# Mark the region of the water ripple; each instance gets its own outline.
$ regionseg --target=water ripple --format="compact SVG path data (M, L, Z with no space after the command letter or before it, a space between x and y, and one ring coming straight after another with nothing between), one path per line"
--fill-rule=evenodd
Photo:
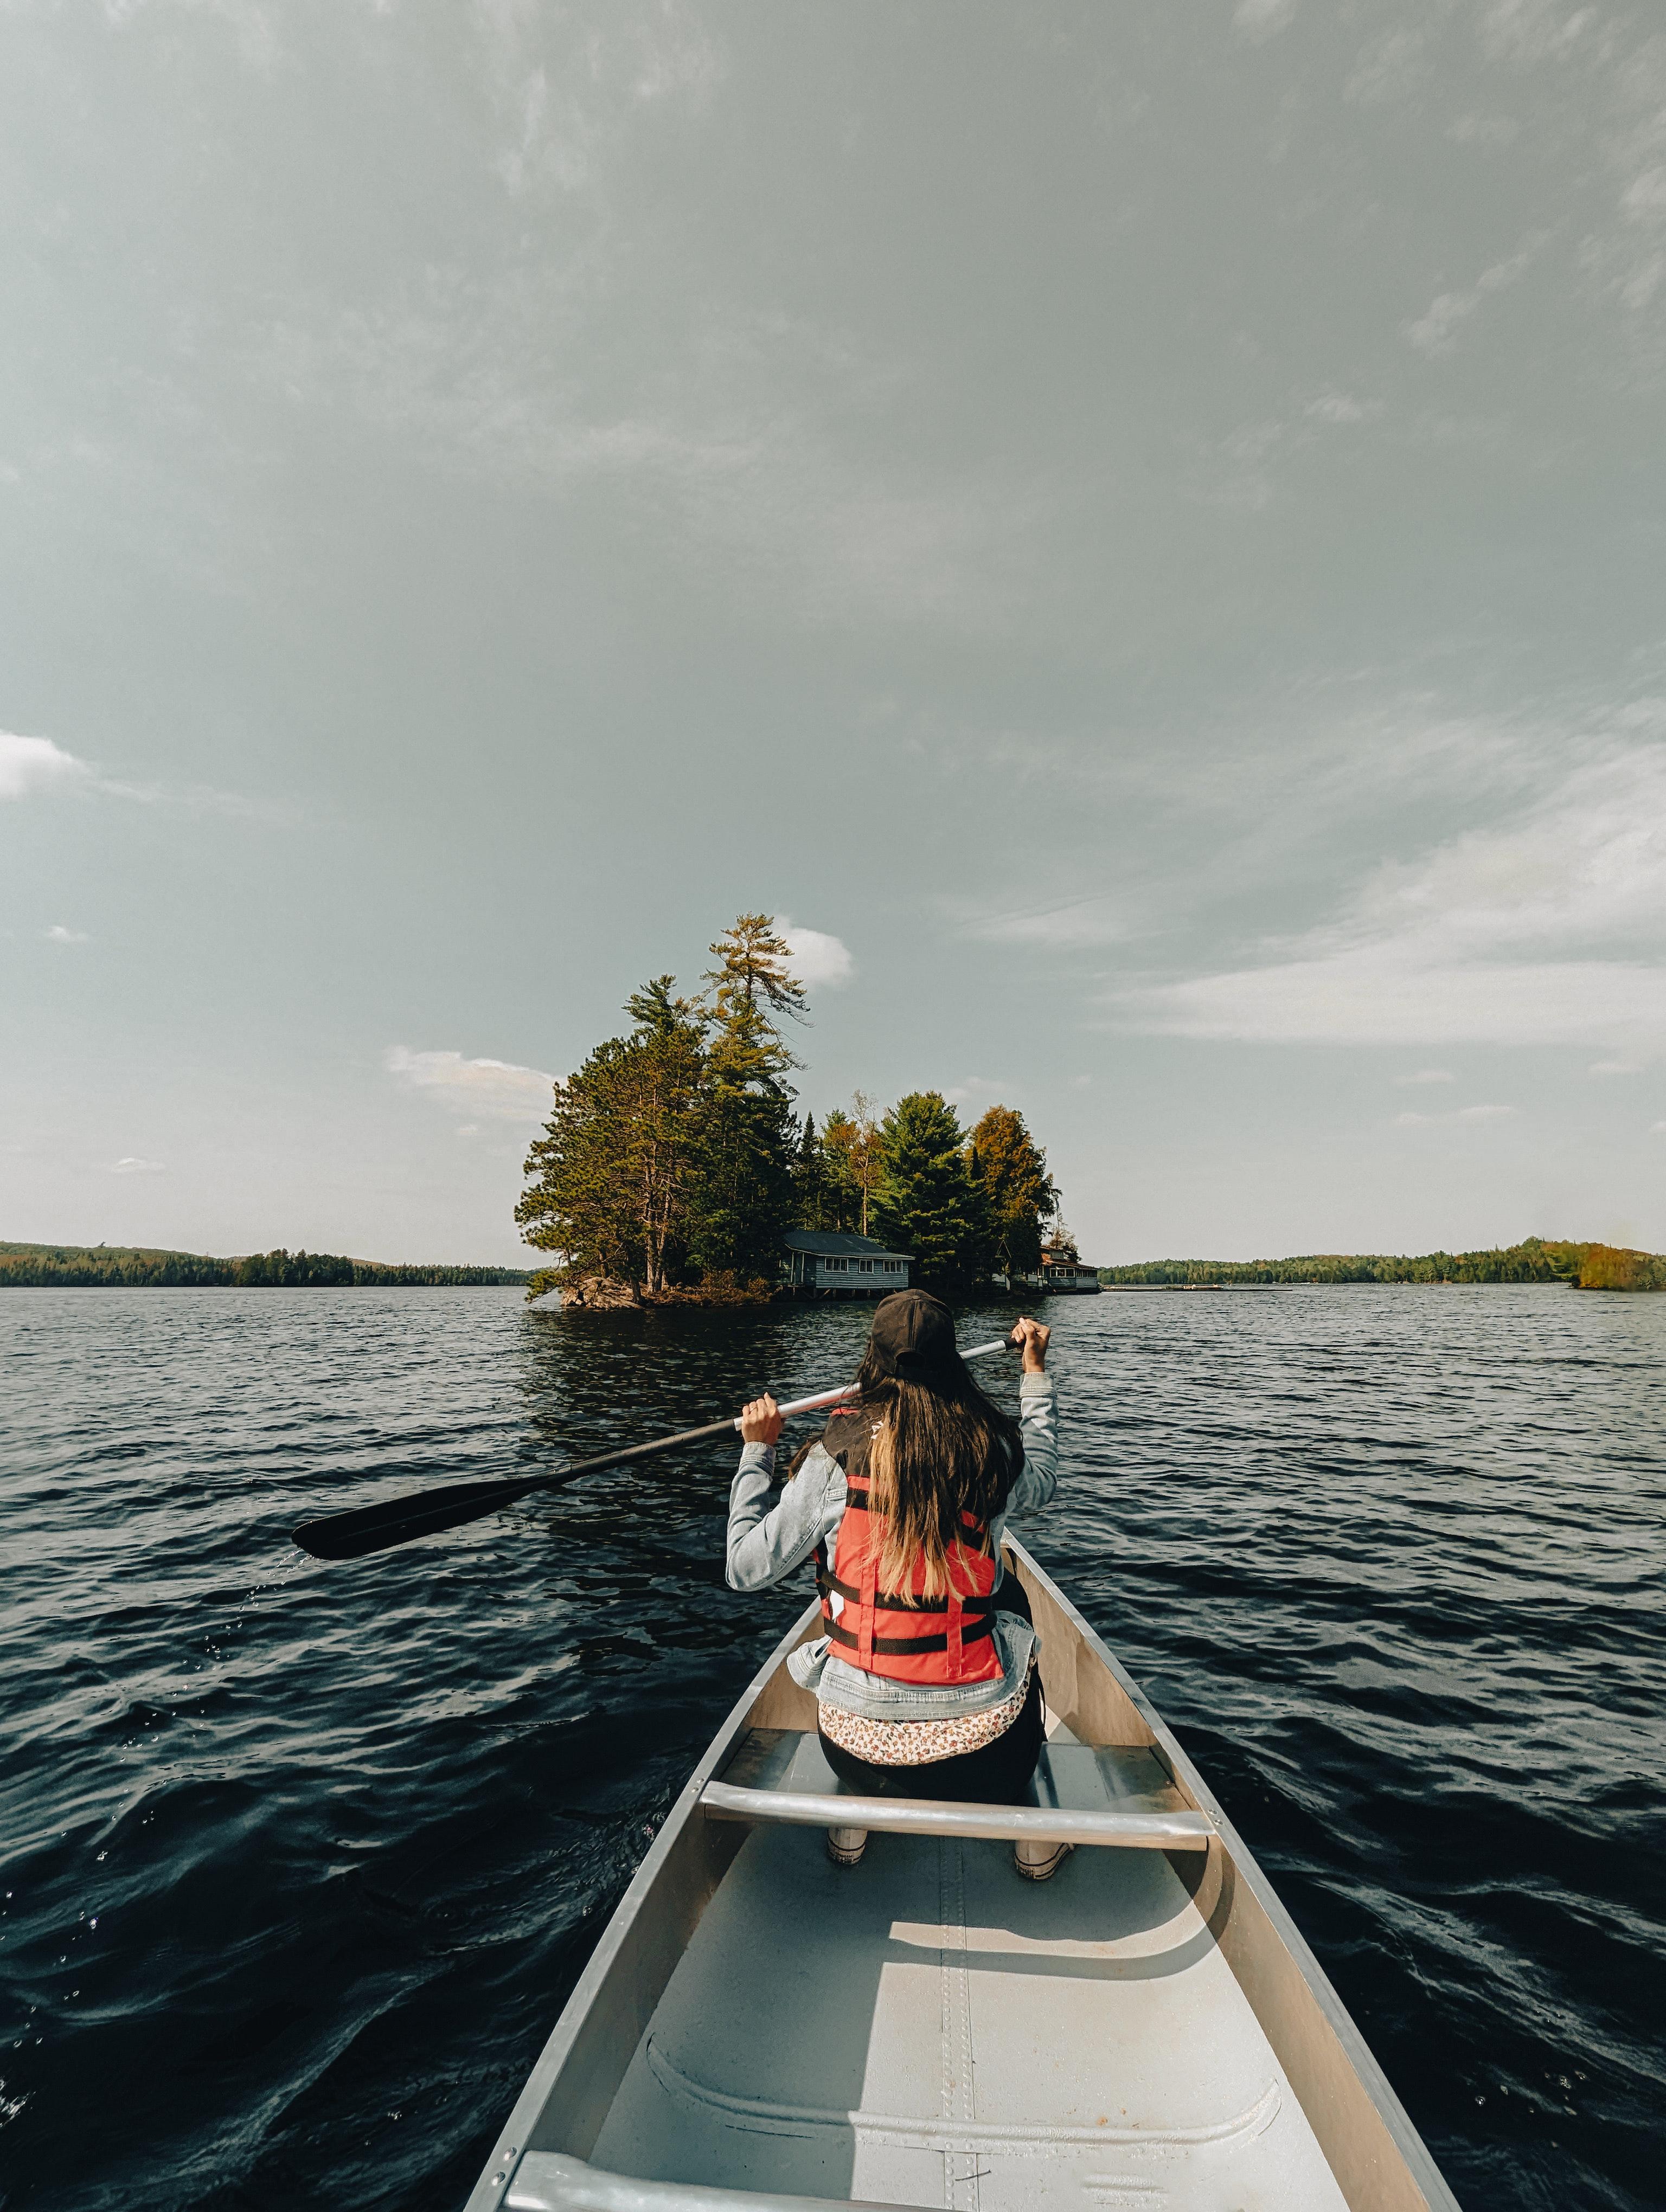
M13 1292L0 1299L0 1562L8 1601L0 1632L0 2205L93 2212L356 2205L409 2212L456 2206L631 1869L719 1718L802 1595L740 1598L721 1583L723 1455L587 1479L438 1541L344 1567L307 1562L287 1540L295 1520L410 1486L522 1471L691 1421L769 1382L806 1388L847 1372L865 1322L859 1310L581 1318L525 1313L514 1292L334 1291ZM1164 1709L1279 1886L1471 2212L1659 2207L1659 1983L1666 1893L1661 1763L1666 1299L1606 1299L1537 1288L1357 1288L1207 1297L1151 1292L1055 1304L1055 1358L1067 1405L1067 1479L1033 1545Z

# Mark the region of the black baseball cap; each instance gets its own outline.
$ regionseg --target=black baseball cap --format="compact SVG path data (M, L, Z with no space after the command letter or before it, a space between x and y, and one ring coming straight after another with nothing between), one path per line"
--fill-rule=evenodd
M902 1374L945 1367L957 1357L955 1327L949 1309L939 1299L919 1289L910 1289L890 1294L880 1301L875 1311L871 1334L871 1346L890 1372Z

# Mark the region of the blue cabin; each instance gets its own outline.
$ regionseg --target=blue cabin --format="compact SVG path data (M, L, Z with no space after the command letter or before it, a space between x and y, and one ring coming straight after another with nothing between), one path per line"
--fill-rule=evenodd
M785 1237L784 1278L793 1294L808 1297L880 1297L909 1286L912 1255L891 1251L876 1241L855 1233L793 1231Z

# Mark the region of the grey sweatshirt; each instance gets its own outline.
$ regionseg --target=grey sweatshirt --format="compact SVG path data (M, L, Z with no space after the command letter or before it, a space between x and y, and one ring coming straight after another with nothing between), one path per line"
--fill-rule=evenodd
M775 1446L745 1444L732 1487L727 1542L727 1580L737 1590L759 1590L785 1581L824 1542L830 1560L846 1504L844 1472L818 1441L772 1509L768 1504L775 1463ZM889 1680L859 1669L832 1653L825 1636L798 1648L787 1661L793 1678L824 1702L869 1718L896 1721L951 1718L1000 1704L1023 1683L1036 1644L1035 1631L1021 1616L1002 1611L996 1618L994 1634L1003 1673L988 1681L932 1688ZM1025 1456L1004 1510L992 1524L991 1535L997 1559L1006 1521L1049 1504L1056 1486L1058 1440L1053 1380L1048 1374L1021 1376L1019 1419ZM836 1616L843 1603L836 1595L831 1601Z

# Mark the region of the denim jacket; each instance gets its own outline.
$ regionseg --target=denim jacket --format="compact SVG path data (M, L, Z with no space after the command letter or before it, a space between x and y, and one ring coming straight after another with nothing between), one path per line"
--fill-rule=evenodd
M727 1581L736 1590L761 1590L787 1580L823 1542L830 1561L845 1507L844 1472L818 1441L772 1509L768 1506L775 1448L757 1443L745 1445L732 1488L727 1541ZM871 1719L897 1721L942 1719L973 1713L1002 1702L1022 1685L1037 1642L1031 1624L1013 1612L996 1614L994 1637L1003 1673L984 1682L934 1687L892 1680L857 1668L830 1652L826 1636L795 1649L787 1662L793 1677L822 1702ZM1019 1417L1025 1457L1005 1509L990 1525L996 1560L1006 1520L1049 1504L1055 1489L1058 1448L1053 1380L1049 1375L1025 1373L1021 1377Z

